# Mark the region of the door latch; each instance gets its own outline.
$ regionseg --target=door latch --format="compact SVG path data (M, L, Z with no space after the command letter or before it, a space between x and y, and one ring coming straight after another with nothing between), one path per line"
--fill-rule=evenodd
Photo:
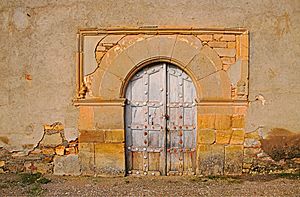
M166 120L169 120L169 115L167 114L165 114L164 117Z

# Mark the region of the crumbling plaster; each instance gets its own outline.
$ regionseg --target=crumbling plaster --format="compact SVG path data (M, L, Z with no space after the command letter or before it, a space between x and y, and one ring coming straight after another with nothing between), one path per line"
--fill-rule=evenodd
M79 28L94 27L128 27L151 26L192 27L244 27L250 31L250 70L249 95L250 105L248 109L246 125L246 131L252 131L259 127L266 128L283 128L296 132L300 132L300 125L298 121L300 117L300 105L299 101L300 87L299 78L300 74L299 63L300 49L299 45L300 39L300 2L296 0L285 1L277 0L263 1L257 0L245 1L176 1L172 0L162 1L78 1L68 0L58 1L44 0L20 1L2 0L0 4L0 75L1 79L0 92L0 147L5 147L10 150L24 150L24 144L37 144L43 136L43 125L55 122L60 122L65 126L65 130L73 132L77 129L78 110L72 104L72 100L75 95L75 53L77 49L76 34ZM266 101L264 106L260 101L255 101L255 97L260 94Z

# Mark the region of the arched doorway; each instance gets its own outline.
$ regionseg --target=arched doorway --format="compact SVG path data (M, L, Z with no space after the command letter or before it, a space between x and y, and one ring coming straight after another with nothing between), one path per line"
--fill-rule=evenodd
M195 99L196 99L196 91L193 83L191 79L183 70L172 64L160 62L151 64L139 71L133 76L128 84L126 91L126 111L125 116L126 138L126 168L127 174L162 175L173 175L194 174L196 169L196 123L197 121Z

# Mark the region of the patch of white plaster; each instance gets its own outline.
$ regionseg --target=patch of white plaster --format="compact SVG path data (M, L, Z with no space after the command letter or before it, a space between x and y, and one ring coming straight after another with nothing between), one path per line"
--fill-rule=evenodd
M23 31L29 26L29 22L28 17L26 13L25 9L21 8L16 8L13 15L13 23L17 30L22 31Z

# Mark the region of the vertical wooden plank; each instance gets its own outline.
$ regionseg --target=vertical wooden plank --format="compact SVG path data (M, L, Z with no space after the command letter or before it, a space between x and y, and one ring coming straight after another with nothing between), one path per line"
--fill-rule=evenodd
M160 170L162 173L162 175L166 175L167 173L167 117L166 119L167 111L167 69L167 65L168 64L164 63L160 66L162 66L163 82L163 89L162 108L162 112L161 116L162 116L161 126L161 130L160 130L162 137L162 149L160 153Z
M143 153L139 152L132 152L132 170L142 171L143 169Z
M160 156L161 156L160 153L156 153L153 152L149 153L149 171L160 171L160 159L161 161Z

